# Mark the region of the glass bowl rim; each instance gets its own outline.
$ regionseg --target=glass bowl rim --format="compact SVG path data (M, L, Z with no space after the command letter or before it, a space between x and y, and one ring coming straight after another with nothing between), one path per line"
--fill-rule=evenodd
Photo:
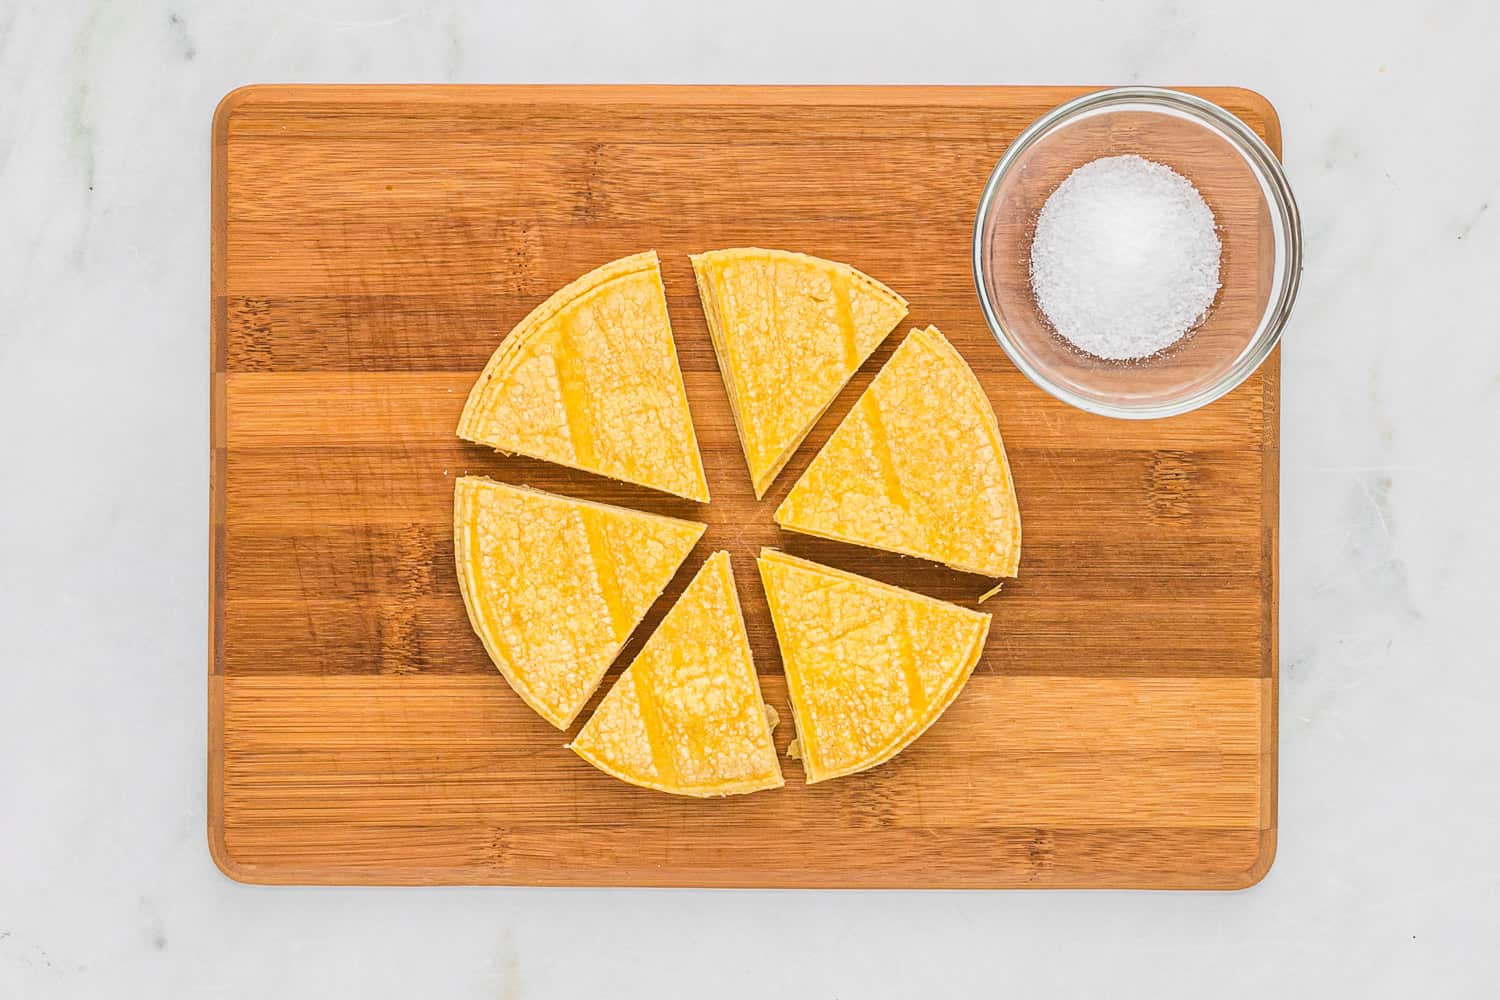
M1297 295L1302 267L1302 236L1299 210L1279 158L1245 122L1221 106L1198 96L1166 88L1132 86L1101 89L1074 98L1045 113L1020 133L1004 152L986 181L975 218L972 248L973 279L989 331L1010 359L1033 383L1057 399L1090 413L1124 419L1153 419L1186 413L1213 402L1242 384L1276 348ZM1050 379L1026 358L993 308L983 269L984 229L1000 185L1022 155L1056 127L1087 112L1124 104L1147 104L1180 113L1217 132L1238 147L1271 192L1271 201L1286 245L1280 293L1260 319L1257 334L1236 359L1211 385L1179 398L1142 405L1114 404L1082 395Z

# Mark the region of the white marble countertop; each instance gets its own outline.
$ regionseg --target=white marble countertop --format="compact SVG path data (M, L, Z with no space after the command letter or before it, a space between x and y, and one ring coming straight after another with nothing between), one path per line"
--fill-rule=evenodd
M572 0L469 6L453 2L43 3L0 0L0 762L0 997L545 997L685 995L710 971L713 996L1126 995L1161 997L1315 995L1490 996L1500 978L1500 736L1500 646L1489 627L1500 609L1500 447L1500 129L1495 126L1500 8L1487 2L1186 4L1055 0L1045 4L768 1L752 4L614 3L589 16ZM230 883L211 864L204 837L209 117L218 98L237 84L268 81L844 82L1241 84L1268 94L1282 113L1287 163L1305 216L1307 261L1301 301L1284 343L1280 854L1267 880L1245 893L762 893L497 889L264 889Z

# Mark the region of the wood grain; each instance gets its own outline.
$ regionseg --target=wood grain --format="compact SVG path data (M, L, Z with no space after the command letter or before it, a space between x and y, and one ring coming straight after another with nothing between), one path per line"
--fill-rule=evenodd
M896 887L1246 887L1267 871L1275 849L1278 357L1223 401L1188 416L1137 424L1096 418L1049 399L1015 371L987 333L973 290L968 251L979 190L1006 143L1040 113L1083 91L1063 88L401 87L246 87L223 100L213 128L209 782L209 841L229 877L261 883L476 883ZM709 531L613 667L619 672L710 551L730 549L766 698L788 717L780 663L752 556L765 544L967 604L988 582L921 562L779 532L770 513L900 338L871 357L760 504L754 500L693 285L688 252L744 244L780 246L851 262L909 298L912 324L937 324L968 358L994 404L1009 448L1026 530L1021 577L985 606L997 616L983 660L966 690L938 725L892 763L864 775L809 788L790 759L785 790L718 802L685 801L624 786L582 763L508 690L467 625L454 574L450 524L453 477L469 472L710 523ZM462 443L453 434L467 388L506 330L554 289L601 262L649 247L661 253L669 307L714 502L707 507ZM1200 92L1238 114L1280 151L1276 114L1258 94L1221 88Z

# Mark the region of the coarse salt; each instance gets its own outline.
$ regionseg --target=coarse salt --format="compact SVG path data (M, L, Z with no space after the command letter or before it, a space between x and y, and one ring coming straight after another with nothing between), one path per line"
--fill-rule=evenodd
M1079 349L1102 359L1123 360L1146 358L1170 346L1203 321L1219 289L1221 246L1213 213L1193 184L1168 166L1133 155L1099 158L1074 170L1047 199L1039 215L1031 248L1030 279L1037 304L1055 330Z

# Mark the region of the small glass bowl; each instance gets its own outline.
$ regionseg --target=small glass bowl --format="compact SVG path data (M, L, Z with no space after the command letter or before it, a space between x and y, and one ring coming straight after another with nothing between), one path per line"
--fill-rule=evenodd
M1182 414L1211 402L1241 384L1275 348L1297 293L1301 267L1301 228L1296 203L1278 159L1239 118L1207 100L1167 89L1130 87L1095 92L1066 103L1039 118L1009 146L991 174L980 202L974 231L973 268L980 301L992 333L1017 367L1047 393L1087 411L1119 418L1146 419ZM1038 215L1047 198L1073 170L1097 158L1131 153L1170 166L1195 184L1215 215L1222 247L1219 292L1201 324L1164 351L1137 361L1106 361L1081 352L1056 333L1039 310L1030 285L1030 248Z

